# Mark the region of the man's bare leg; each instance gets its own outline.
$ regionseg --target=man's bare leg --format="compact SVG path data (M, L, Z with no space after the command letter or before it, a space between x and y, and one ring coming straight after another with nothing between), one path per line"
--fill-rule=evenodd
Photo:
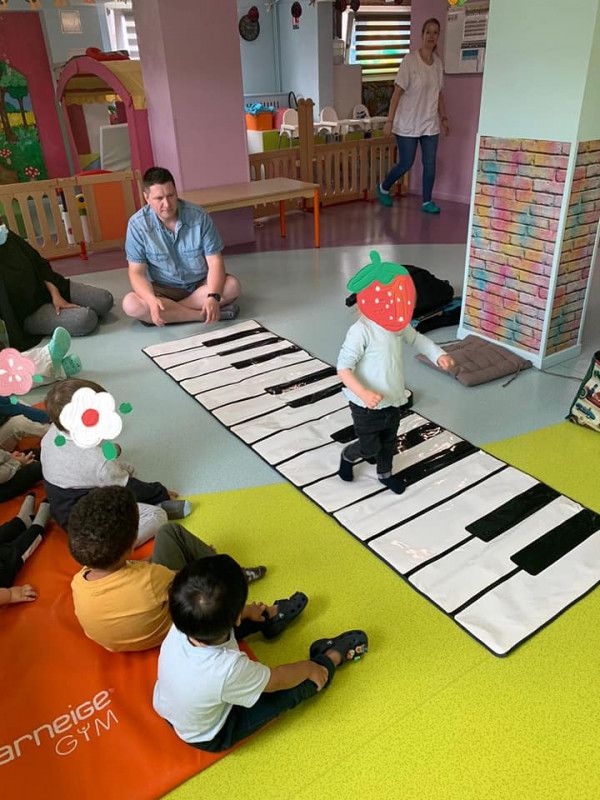
M235 276L227 274L224 287L221 293L221 300L220 305L225 306L230 304L235 301L239 297L241 289L240 282ZM203 309L209 289L206 284L199 287L186 298L178 303L179 305L198 310Z
M166 324L172 323L198 321L204 321L205 315L203 309L193 308L167 298L161 297L160 299L165 309L159 313ZM148 324L152 324L151 314L148 306L135 292L130 292L123 298L122 305L123 310L127 316L137 319Z

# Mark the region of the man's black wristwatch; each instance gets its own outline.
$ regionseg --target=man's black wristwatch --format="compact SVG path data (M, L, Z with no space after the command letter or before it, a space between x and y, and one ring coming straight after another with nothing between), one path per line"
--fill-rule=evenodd
M221 302L221 294L217 292L211 292L213 293L208 293L207 296L209 298L214 298L217 302Z

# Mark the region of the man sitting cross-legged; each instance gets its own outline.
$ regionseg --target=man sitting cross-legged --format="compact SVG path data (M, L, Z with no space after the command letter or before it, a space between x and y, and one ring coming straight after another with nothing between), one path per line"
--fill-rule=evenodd
M125 296L122 303L124 313L149 325L162 326L166 324L196 321L212 322L235 318L240 310L234 302L240 294L240 284L237 278L226 273L222 252L223 242L210 216L201 208L178 198L173 175L167 170L156 166L146 171L143 180L144 197L147 204L129 219L125 248L132 291Z

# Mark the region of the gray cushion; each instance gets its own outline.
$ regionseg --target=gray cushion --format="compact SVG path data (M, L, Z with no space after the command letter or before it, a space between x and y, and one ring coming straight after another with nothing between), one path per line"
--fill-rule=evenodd
M530 361L522 358L511 351L497 344L489 342L473 335L469 335L463 340L444 346L444 350L452 355L456 363L455 367L448 371L462 384L466 386L473 386L481 384L510 375L515 375L522 370L532 366ZM440 369L423 355L416 355L417 359L436 369Z

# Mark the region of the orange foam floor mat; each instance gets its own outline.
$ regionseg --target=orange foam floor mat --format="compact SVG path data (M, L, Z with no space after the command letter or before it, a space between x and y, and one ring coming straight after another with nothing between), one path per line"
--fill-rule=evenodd
M197 751L180 741L166 723L152 709L151 701L156 672L158 649L140 653L110 653L85 637L74 614L69 581L79 567L69 554L65 532L53 524L42 542L18 575L17 584L31 583L39 593L37 601L0 607L0 685L2 689L2 712L0 716L0 784L3 796L43 797L48 800L78 798L89 800L142 800L159 797L221 757ZM20 498L0 505L0 523L8 520L19 510Z

